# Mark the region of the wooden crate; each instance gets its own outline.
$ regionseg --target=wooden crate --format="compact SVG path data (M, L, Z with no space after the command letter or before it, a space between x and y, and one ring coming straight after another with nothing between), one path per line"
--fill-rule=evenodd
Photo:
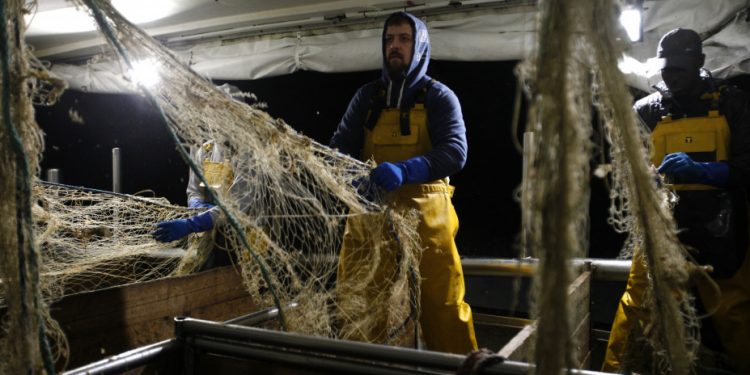
M68 368L72 368L88 363L134 348L174 337L173 317L186 316L217 321L222 321L258 310L257 305L245 290L238 270L231 266L226 266L191 275L120 286L67 296L50 307L53 318L59 322L69 341L70 357Z

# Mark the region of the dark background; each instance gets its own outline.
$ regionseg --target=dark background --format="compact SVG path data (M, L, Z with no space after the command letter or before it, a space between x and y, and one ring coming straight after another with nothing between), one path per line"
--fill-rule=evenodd
M124 193L162 196L177 204L185 204L188 168L177 152L164 124L145 98L135 95L109 94L94 94L68 90L54 107L37 107L37 121L45 133L45 149L42 164L43 172L52 167L62 169L62 183L111 191L111 148L120 146L122 158L122 189ZM460 228L457 240L460 253L464 256L505 257L517 256L516 246L520 220L519 204L514 200L514 190L520 185L522 158L513 145L511 127L516 81L512 70L517 62L449 62L432 60L428 73L455 91L461 103L467 130L469 156L465 169L450 178L456 189L454 201L460 220ZM300 72L283 76L247 81L229 81L243 90L251 92L268 105L267 111L319 142L327 144L351 98L359 86L378 77L379 71L329 74L313 72ZM609 201L606 190L601 180L592 177L590 256L611 258L618 254L623 237L613 232L606 222ZM84 125L71 122L69 111L75 111L84 119ZM733 80L741 86L748 87L748 75ZM522 133L524 120L522 116L519 137Z

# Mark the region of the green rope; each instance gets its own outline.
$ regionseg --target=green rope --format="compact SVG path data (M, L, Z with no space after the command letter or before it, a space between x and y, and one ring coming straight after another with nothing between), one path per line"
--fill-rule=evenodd
M173 127L174 122L167 116L159 102L149 90L141 87L143 92L152 104L159 112L167 128L177 147L176 147L183 160L188 164L191 169L207 187L209 194L212 199L221 209L228 221L231 227L240 238L245 248L259 267L263 278L267 285L273 297L274 303L278 310L278 315L282 330L286 330L286 321L281 302L274 287L268 268L263 259L259 257L249 244L245 235L244 229L236 218L232 215L224 204L219 200L217 195L208 182L200 169L189 156L187 151L180 140ZM91 10L96 21L102 32L110 43L117 51L128 67L132 69L132 63L129 57L123 46L115 36L113 31L105 19L95 0L82 0Z
M10 67L11 54L10 49L11 37L8 32L7 14L4 5L0 9L0 32L2 36L0 40L0 62L2 73L2 113L4 125L10 136L10 143L15 156L16 176L16 231L18 247L19 269L19 281L20 285L22 318L26 317L30 310L26 303L26 278L29 277L30 290L37 291L39 285L38 260L33 238L33 229L31 223L32 216L31 209L31 188L28 162L22 142L12 120L10 104L11 93L10 80L11 82ZM54 374L55 370L50 347L47 340L43 318L40 313L39 318L39 342L45 369L48 374ZM37 311L40 302L38 294L33 297L33 311ZM20 44L20 35L17 22L15 25L15 39ZM28 263L26 257L26 249L28 249ZM23 325L28 325L28 321L24 321ZM30 269L27 276L26 268Z

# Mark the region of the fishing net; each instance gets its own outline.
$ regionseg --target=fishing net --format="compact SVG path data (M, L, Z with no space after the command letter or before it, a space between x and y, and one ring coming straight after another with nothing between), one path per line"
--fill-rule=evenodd
M224 224L211 233L191 236L184 251L173 249L184 243L158 244L149 235L158 221L189 217L199 212L159 200L43 183L32 184L32 177L38 174L42 137L33 120L33 103L51 103L59 93L54 79L45 79L43 66L30 57L23 43L23 3L4 1L3 97L0 178L4 198L0 204L2 238L3 336L0 371L7 373L37 372L54 361L47 342L64 352L64 340L49 317L45 304L70 293L196 271L215 244L235 253L247 289L261 306L279 306L281 328L328 337L357 337L358 327L369 327L385 313L384 341L395 342L404 334L406 323L418 313L417 301L419 249L413 214L393 211L380 204L380 193L367 188L366 178L372 165L355 160L310 140L259 109L234 101L125 19L107 1L81 0L79 6L91 12L127 76L136 63L147 62L158 69L159 85L138 88L159 109L183 157L206 186L211 186L185 150L210 140L220 146L235 176L231 189L207 191L221 210ZM611 145L612 219L619 230L630 233L630 247L642 253L650 273L653 318L648 331L659 372L688 373L697 344L697 323L686 288L687 280L684 251L677 240L666 192L658 187L648 165L648 138L629 107L632 101L616 63L622 48L616 35L615 6L611 0L540 1L539 45L533 59L519 66L519 75L531 102L527 128L537 133L540 143L532 163L524 206L531 210L531 248L542 260L536 285L539 325L535 356L539 373L558 373L562 367L572 367L570 328L567 311L568 259L586 251L591 109L596 106ZM368 227L367 256L375 263L397 251L393 282L388 283L380 295L364 299L348 298L346 310L341 308L336 290L364 291L376 275L365 270L344 287L336 285L337 256L348 220ZM9 344L9 337L24 342Z
M46 304L67 294L197 271L214 245L234 253L247 290L261 307L279 307L281 329L328 337L357 337L358 327L371 327L370 319L387 322L378 335L380 342L397 343L412 333L404 328L418 315L419 261L421 249L416 231L417 220L411 211L393 211L384 205L381 193L369 185L367 178L373 163L364 163L315 142L257 108L239 102L196 73L149 36L121 16L108 1L85 0L77 4L93 16L128 77L134 65L146 61L157 69L160 82L153 86L138 85L140 92L159 110L183 157L206 187L221 213L214 231L193 236L185 242L160 244L149 235L159 221L187 218L203 211L172 205L167 201L39 182L31 185L31 176L38 175L38 161L42 145L41 133L33 120L33 110L24 79L34 62L19 60L10 74L20 88L10 106L22 120L25 152L31 160L26 182L30 192L20 207L4 199L1 208L3 217L16 218L15 207L29 208L29 215L23 217L30 236L32 227L41 258L30 276L39 278L26 293L26 312L19 311L14 272L18 267L18 260L3 256L3 292L0 303L10 311L4 315L5 338L15 337L17 323L33 318L40 328L47 315ZM346 298L346 309L339 308L340 291L360 291L373 283L374 272L363 272L344 286L336 285L337 260L347 221L356 220L369 238L356 253L374 261L396 253L392 281L368 299ZM234 175L230 189L213 189L202 173L200 162L191 159L186 149L200 147L208 140L219 146ZM24 333L34 345L3 345L0 358L9 358L9 369L39 369L39 335L30 328ZM2 179L4 198L15 191L10 147L3 147ZM10 240L16 232L15 221L3 221L3 249L22 249ZM22 23L23 4L7 1L5 7ZM39 88L35 101L48 104L54 98L49 88ZM65 351L64 342L46 333L55 343L57 351ZM23 56L23 45L17 45L13 56ZM11 351L27 347L32 349L23 355ZM8 135L3 129L3 143Z
M31 55L24 43L23 1L9 0L0 4L0 80L2 84L0 122L0 197L0 248L2 252L0 263L0 285L3 305L2 330L0 341L0 373L37 373L53 371L53 358L47 338L48 327L52 328L49 337L64 346L64 340L50 319L41 291L44 285L39 276L42 262L33 226L32 203L32 177L38 174L43 142L42 133L35 123L32 102L54 101L65 86L58 80L52 79Z
M611 174L611 221L618 231L629 233L628 247L641 253L649 272L648 306L653 316L645 330L648 341L654 352L654 372L687 374L692 367L698 345L698 321L689 295L687 254L677 238L675 225L669 206L668 192L656 185L656 176L649 166L649 136L631 109L632 98L616 63L624 48L617 21L618 5L614 0L576 1L544 0L539 3L538 47L532 59L518 66L519 76L530 100L527 130L533 130L540 144L533 159L524 206L531 211L531 248L540 258L540 267L536 282L536 312L539 322L534 356L539 374L558 374L563 367L573 368L571 330L568 311L567 288L571 280L567 264L571 257L585 254L588 246L587 233L589 182L589 170L592 109L596 108L610 144Z

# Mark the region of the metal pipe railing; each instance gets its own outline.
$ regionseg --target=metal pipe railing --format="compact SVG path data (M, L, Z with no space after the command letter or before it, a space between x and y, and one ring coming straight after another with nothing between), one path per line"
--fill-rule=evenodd
M105 359L65 372L64 375L117 374L140 367L169 354L177 352L181 344L175 339L171 339L149 345L109 357Z
M253 326L278 318L278 308L271 308L264 310L258 311L248 314L233 318L224 322L224 324L231 324L247 326ZM284 309L288 311L297 307L299 305L295 302L292 302Z
M534 258L516 259L488 258L464 258L462 262L463 271L466 276L500 276L508 277L531 276L536 272L538 265L538 259ZM573 267L579 270L586 269L590 269L593 273L594 280L611 281L626 281L628 277L631 264L630 260L603 259L587 258L576 258L571 261Z
M189 345L200 345L202 349L229 350L228 345L232 345L236 355L243 353L253 358L265 359L268 351L274 349L269 347L284 348L285 354L292 350L297 350L299 355L320 358L325 355L336 361L320 361L318 365L330 365L329 370L343 371L357 359L359 365L370 365L370 369L379 368L389 374L395 374L394 369L405 370L403 366L413 366L410 373L423 374L433 371L442 371L454 374L466 357L460 355L365 343L308 336L287 332L272 331L249 327L229 325L189 318L175 318L175 333L179 340L183 340ZM484 369L480 374L525 374L532 369L531 364L508 360ZM598 372L572 369L569 373L586 375L603 374ZM265 345L267 350L262 350L257 345ZM374 365L373 360L382 362ZM235 345L230 340L238 341Z
M381 375L425 375L423 371L392 367L387 364L379 366L374 362L365 363L327 356L323 356L297 351L281 350L277 347L268 347L255 345L238 345L215 339L201 337L190 340L190 346L212 353L250 359L256 359L265 362L273 362L288 366L316 370L326 373L336 370L336 373L366 375L374 374Z

